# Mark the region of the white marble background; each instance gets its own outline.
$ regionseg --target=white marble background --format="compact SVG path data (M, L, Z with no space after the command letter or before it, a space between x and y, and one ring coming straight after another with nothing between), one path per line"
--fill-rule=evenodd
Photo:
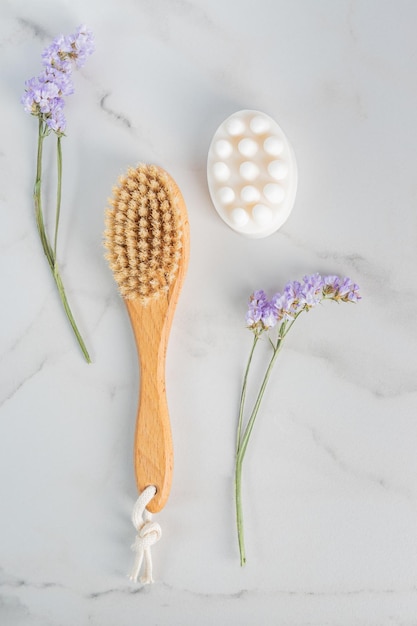
M1 0L0 11L1 142L0 147L0 265L2 293L0 400L0 623L5 626L100 626L225 624L299 626L416 626L417 622L417 339L416 327L417 203L417 3L411 0L296 0L240 0ZM127 581L134 531L129 518L136 495L132 465L132 443L138 381L137 359L127 316L102 253L103 214L112 185L127 166L142 161L159 163L178 181L188 205L192 249L190 267L173 326L168 354L167 381L175 449L175 471L171 498L158 517L164 536L154 550L156 585L142 588ZM242 108L258 108L276 119L291 140L299 165L299 188L293 215L279 232L264 240L247 240L225 227L210 203L205 176L206 154L212 134L225 117ZM84 364L63 315L36 232L31 199L35 163L36 121L25 114L19 102L25 79L40 72L40 52L57 34L70 32L84 22L96 33L96 52L76 78L76 94L67 100L68 136L64 142L64 200L59 255L69 296L94 361ZM245 461L244 496L248 565L240 569L235 535L232 476L237 405L241 376L252 338L242 324L248 295L255 288L278 290L286 281L316 271L349 275L361 285L363 300L355 307L330 303L300 320L282 353Z

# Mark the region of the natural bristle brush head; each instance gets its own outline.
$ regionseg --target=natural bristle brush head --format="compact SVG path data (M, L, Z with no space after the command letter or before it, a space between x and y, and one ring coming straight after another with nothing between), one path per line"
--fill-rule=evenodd
M106 255L130 317L140 361L140 392L134 444L134 459L137 487L142 492L147 486L154 486L157 492L146 508L153 513L159 511L164 505L169 495L173 465L173 455L170 422L166 397L165 372L165 361L169 333L180 290L185 276L189 253L189 228L186 207L178 186L165 170L155 165L141 165L136 168L130 168L113 189L113 196L106 214L105 246L108 250Z
M122 296L127 299L139 298L145 303L167 291L177 274L182 247L182 217L179 204L178 189L173 181L164 170L154 165L141 165L136 168L130 167L126 174L120 177L118 184L113 189L113 196L106 217L105 245L107 249L107 258Z

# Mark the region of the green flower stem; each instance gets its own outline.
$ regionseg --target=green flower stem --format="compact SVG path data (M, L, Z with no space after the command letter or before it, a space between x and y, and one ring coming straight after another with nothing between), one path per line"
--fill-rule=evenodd
M241 444L241 434L242 428L244 407L246 395L248 376L255 348L259 339L259 335L255 333L254 339L246 367L243 382L240 402L238 422L236 446L236 459L235 482L236 513L237 521L239 548L241 559L241 565L243 566L246 560L245 555L243 524L241 497L241 484L242 462L238 462L240 446Z
M243 382L240 402L238 422L237 433L236 449L238 453L239 452L241 440L241 433L242 427L244 406L246 395L247 383L249 371L251 365L253 354L259 338L259 334L254 334L254 339L245 371L244 376Z
M57 254L57 244L59 224L62 192L62 156L61 135L57 135L57 188L56 211L55 229L54 242L54 253L55 259Z
M239 439L237 448L235 470L235 490L236 516L238 540L241 566L246 563L246 557L244 540L243 514L241 492L241 486L242 466L247 447L261 403L273 366L278 355L282 344L280 339L275 347L266 371L249 420L243 435ZM254 341L247 369L245 374L244 387L245 387L248 373L256 341ZM243 413L243 407L241 407L241 413ZM241 419L240 421L240 431L241 429Z
M246 562L246 556L244 540L243 515L241 495L241 487L242 465L243 457L236 455L235 476L235 492L236 514L237 531L240 559L240 564L243 568Z
M37 160L36 177L34 189L34 194L35 214L37 226L44 252L52 271L54 267L54 256L53 251L48 241L44 225L42 206L41 195L42 166L43 144L46 135L45 123L40 119L39 124L38 146L37 153Z
M54 272L53 273L55 282L57 286L61 300L70 323L84 356L87 363L91 363L90 357L84 342L76 324L71 310L66 296L63 283L59 273L57 265L55 264Z
M49 134L45 122L39 118L39 126L36 175L34 190L34 201L36 222L44 253L47 259L65 311L83 354L87 363L91 363L90 357L84 342L78 329L66 296L63 283L59 272L56 260L56 249L61 198L62 172L62 155L60 137L58 137L57 152L58 178L57 202L54 245L54 249L50 244L45 229L42 205L42 167L43 145L45 137Z
M255 422L263 396L275 362L282 345L281 340L274 349L273 354L267 368L251 415L244 433L242 439L238 455L243 459L247 448L248 444Z
M298 317L298 313L291 322L284 321L281 326L276 344L268 336L273 351L272 356L267 367L259 392L246 427L242 436L242 429L244 406L245 401L248 377L253 355L256 346L260 335L256 332L244 376L239 412L237 435L235 469L235 492L236 514L237 531L241 566L246 563L246 557L244 541L243 513L241 491L242 464L259 409L274 365L282 346L283 340Z

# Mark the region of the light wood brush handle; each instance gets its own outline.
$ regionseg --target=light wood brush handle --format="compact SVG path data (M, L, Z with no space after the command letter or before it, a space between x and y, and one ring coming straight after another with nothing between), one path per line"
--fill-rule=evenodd
M157 512L163 508L169 495L173 466L173 449L165 386L165 367L168 338L176 306L188 263L189 253L189 225L185 204L177 184L162 168L152 165L140 165L136 168L130 168L113 189L113 197L106 215L105 245L108 251L107 258L127 307L135 337L140 365L140 387L134 446L134 462L137 486L140 492L150 485L156 486L156 494L147 507L150 512Z
M173 466L173 449L165 382L165 364L170 322L167 315L167 300L161 297L144 306L137 300L125 300L135 337L140 365L140 386L134 445L134 462L137 485L140 492L150 485L156 486L156 494L147 508L154 513L162 509L168 497L171 485ZM170 311L174 309L171 302Z

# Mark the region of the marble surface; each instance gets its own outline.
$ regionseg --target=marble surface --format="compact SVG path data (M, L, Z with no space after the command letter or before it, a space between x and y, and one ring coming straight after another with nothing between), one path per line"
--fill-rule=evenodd
M1 204L0 261L2 292L0 399L0 623L9 626L119 625L272 624L291 626L415 626L417 622L417 337L415 320L417 245L416 120L417 2L402 0L241 1L195 0L2 0L0 7L1 144L0 149ZM132 445L139 373L129 320L102 253L103 216L111 186L128 165L142 161L160 164L177 180L188 206L192 245L190 266L173 325L167 359L167 384L175 449L174 479L169 503L157 517L164 535L153 551L156 584L144 587L128 582L134 532L129 518L136 495L132 464ZM208 146L215 129L228 115L244 107L262 110L277 120L295 148L300 181L294 211L280 231L264 240L245 239L221 222L209 199L205 170ZM82 22L94 30L97 51L76 77L76 94L67 101L68 136L64 141L64 200L59 255L68 294L94 362L85 365L65 321L38 239L31 200L35 162L36 121L24 113L19 102L25 80L39 72L41 51L59 32L70 33ZM239 568L233 504L233 458L239 389L251 339L243 321L248 294L254 289L278 290L285 282L316 271L348 275L360 284L363 299L356 307L329 304L300 320L280 357L245 462L243 488L248 564ZM53 199L53 184L45 192Z

